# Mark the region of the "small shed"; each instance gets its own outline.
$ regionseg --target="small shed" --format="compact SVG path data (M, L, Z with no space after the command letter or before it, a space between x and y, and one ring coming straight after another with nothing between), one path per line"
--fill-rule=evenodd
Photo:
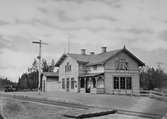
M60 88L59 83L60 85L59 80L58 72L43 72L42 83L42 91L45 92L49 92L59 90Z

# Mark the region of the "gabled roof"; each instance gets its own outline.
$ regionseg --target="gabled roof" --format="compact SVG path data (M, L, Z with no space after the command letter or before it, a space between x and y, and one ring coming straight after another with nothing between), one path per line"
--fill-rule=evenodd
M126 53L133 59L137 62L139 66L144 66L145 64L134 55L128 50L124 47L124 48L111 51L103 53L91 55L73 54L63 54L56 64L56 66L59 66L64 60L67 56L69 56L74 59L78 62L80 63L84 63L88 66L97 65L102 65L111 58L115 57L118 54L122 52L125 52Z

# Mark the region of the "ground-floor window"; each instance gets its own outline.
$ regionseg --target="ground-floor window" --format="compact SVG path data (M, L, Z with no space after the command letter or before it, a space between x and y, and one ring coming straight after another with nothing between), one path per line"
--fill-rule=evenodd
M119 77L114 77L114 89L119 89Z
M125 81L125 77L120 77L120 89L125 89L126 88Z
M85 84L84 79L84 78L79 79L81 80L80 83L80 88L84 88L84 82Z
M74 78L71 78L71 89L74 89Z
M130 77L114 77L113 79L113 83L114 85L113 84L114 89L132 89L132 78Z
M132 81L131 77L127 77L126 80L126 88L128 89L132 89Z
M65 89L65 79L63 77L62 82L62 88Z

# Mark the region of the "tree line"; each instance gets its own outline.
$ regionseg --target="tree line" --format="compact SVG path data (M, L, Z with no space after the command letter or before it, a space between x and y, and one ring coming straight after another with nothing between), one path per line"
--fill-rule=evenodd
M163 69L159 66L157 68L151 67L146 66L145 68L144 66L144 68L140 70L140 84L141 88L148 90L161 89L159 90L164 89L166 88L167 90L167 73L165 73Z
M140 70L140 87L143 89L150 90L154 90L156 88L160 89L165 88L167 87L167 73L165 73L163 69L159 66L157 68L153 67L146 66L141 69ZM27 73L23 73L19 79L18 84L18 89L37 89L38 85L38 64L36 58L29 69L28 67L28 71ZM42 71L45 72L53 72L55 65L54 61L53 59L49 65L46 60L43 59L42 62ZM42 82L41 80L40 82Z
M38 71L38 63L36 59L35 58L31 66L31 67L28 68L28 72L22 74L18 81L17 89L19 90L26 89L31 89L29 90L37 89L38 87L38 81L39 83L38 76L39 78ZM48 62L44 59L42 59L42 64L41 62L42 66L42 72L52 72L54 71L55 63L53 59L49 65ZM42 83L42 74L40 79L41 79L40 83L41 82Z

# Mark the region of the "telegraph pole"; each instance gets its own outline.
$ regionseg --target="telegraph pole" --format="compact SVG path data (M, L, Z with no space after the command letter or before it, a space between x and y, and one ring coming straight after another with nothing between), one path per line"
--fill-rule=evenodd
M49 45L47 43L43 43L40 39L39 41L33 41L32 43L40 45L39 46L39 56L37 58L39 59L38 72L38 92L40 95L40 89L41 85L40 87L41 81L41 61L42 57L41 59L41 53L42 45Z

